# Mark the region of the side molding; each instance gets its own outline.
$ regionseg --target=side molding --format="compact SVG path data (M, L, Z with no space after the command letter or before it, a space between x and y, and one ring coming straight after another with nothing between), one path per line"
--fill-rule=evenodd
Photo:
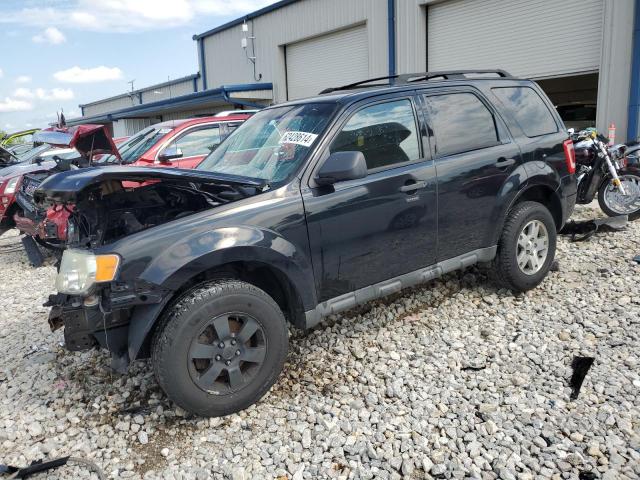
M488 262L495 258L497 251L497 245L490 247L476 250L403 275L347 293L321 303L315 309L305 312L306 320L306 328L311 328L320 323L324 317L344 311L376 299L381 298L400 291L406 288L430 281L452 271L463 269L480 262Z

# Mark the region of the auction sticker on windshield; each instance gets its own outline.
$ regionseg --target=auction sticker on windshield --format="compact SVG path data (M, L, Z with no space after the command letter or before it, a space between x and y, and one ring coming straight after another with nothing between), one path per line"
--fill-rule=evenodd
M318 136L319 135L310 133L297 131L289 131L284 134L280 140L279 144L294 144L301 145L306 147L310 147Z

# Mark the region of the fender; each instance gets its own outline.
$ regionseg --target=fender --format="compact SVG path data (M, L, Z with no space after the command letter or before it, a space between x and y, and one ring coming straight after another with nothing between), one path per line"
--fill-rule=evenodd
M250 260L268 265L278 270L288 278L295 287L305 310L310 310L316 307L316 293L311 266L304 255L291 243L273 231L250 226L222 227L187 237L173 244L152 260L140 276L140 280L148 282L163 290L176 291L197 275L229 263ZM173 299L174 295L165 295L161 303L136 307L132 315L129 326L128 351L130 361L137 358L153 326L164 309Z
M516 203L534 189L541 187L548 191L551 196L549 200L553 202L560 202L560 198L556 190L561 187L562 182L557 172L545 162L539 161L527 162L514 171L510 177L506 180L499 194L501 200L501 207L497 212L495 220L495 224L500 226L495 231L492 245L496 245L499 240L508 213ZM525 181L520 180L524 175Z
M152 260L139 278L168 290L177 290L189 280L201 273L232 262L251 260L269 265L285 274L297 288L305 307L315 304L315 291L311 266L306 258L296 246L272 230L251 226L241 226L237 227L221 227L205 232L201 232L183 239L171 245Z

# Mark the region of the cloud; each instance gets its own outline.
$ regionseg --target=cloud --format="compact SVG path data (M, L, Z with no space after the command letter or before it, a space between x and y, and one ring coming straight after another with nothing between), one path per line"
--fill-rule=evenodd
M5 96L4 100L0 100L0 112L4 113L9 112L18 112L32 110L33 106L29 101L19 100Z
M184 26L199 16L222 17L233 15L241 15L273 3L273 0L114 0L99 2L92 0L57 0L48 4L56 6L40 7L35 2L26 0L19 8L20 3L16 2L14 8L0 7L0 23L7 23L41 27L49 27L54 26L94 31L122 32L146 30Z
M30 83L32 79L31 78L30 76L22 75L23 76L18 76L15 81L17 83L21 84Z
M35 96L33 92L29 89L25 88L19 88L14 91L13 97L30 99L34 97Z
M36 43L48 43L56 45L66 42L66 38L64 34L60 30L55 27L48 27L41 33L32 37L32 40Z
M123 78L123 73L121 69L117 67L112 67L100 66L92 68L83 68L75 66L68 69L56 72L53 75L56 80L67 83L93 83L116 80Z
M4 74L3 70L1 68L0 70L0 78L3 78Z
M14 91L13 97L24 99L37 99L47 101L59 101L70 100L74 98L74 93L71 89L55 88L48 90L41 88L37 88L34 90L20 87Z

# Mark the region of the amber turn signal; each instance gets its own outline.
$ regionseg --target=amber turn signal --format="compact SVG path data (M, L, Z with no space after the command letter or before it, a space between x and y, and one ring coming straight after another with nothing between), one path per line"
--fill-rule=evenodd
M96 255L96 271L95 282L108 282L115 279L120 261L120 256L113 254L106 255Z

